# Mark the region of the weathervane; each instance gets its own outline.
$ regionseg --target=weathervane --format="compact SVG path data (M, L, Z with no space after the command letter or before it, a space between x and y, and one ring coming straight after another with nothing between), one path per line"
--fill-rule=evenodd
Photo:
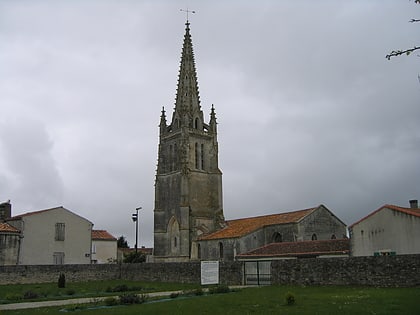
M187 22L189 21L188 17L189 13L195 13L197 12L193 10L189 10L188 7L186 10L182 9L179 10L186 13L187 21Z

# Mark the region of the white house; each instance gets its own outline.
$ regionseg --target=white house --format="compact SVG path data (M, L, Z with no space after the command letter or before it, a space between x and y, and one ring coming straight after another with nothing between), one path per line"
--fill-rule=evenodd
M107 263L117 263L117 239L105 230L92 230L92 263L100 263L98 264Z
M48 209L14 216L5 220L8 224L20 231L20 243L17 263L20 265L36 265L59 264L91 264L91 236L93 223L86 219L62 207Z
M420 254L420 211L417 200L410 200L410 208L406 208L393 205L385 205L348 227L351 241L351 252L353 256L393 255L412 254Z

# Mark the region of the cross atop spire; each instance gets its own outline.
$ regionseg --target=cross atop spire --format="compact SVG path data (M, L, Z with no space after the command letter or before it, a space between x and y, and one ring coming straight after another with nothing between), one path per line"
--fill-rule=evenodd
M189 10L188 8L186 9L180 9L181 12L185 12L186 14L186 23L189 24L189 18L188 20L189 13L195 13L197 12L193 10Z

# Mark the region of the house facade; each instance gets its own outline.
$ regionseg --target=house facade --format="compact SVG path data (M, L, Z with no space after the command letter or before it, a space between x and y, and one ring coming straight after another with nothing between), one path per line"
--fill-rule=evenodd
M411 200L409 208L392 205L385 205L348 227L351 241L351 250L352 256L394 255L413 254L420 254L420 211L417 200Z
M92 222L62 207L57 207L49 209L17 215L6 219L6 223L16 229L19 233L20 240L18 248L18 257L17 264L22 265L74 264L91 264L91 245Z
M341 239L346 237L346 225L327 208L323 204L317 207L296 211L263 216L226 221L226 227L218 231L200 237L197 242L198 253L196 258L202 260L223 260L230 261L235 260L238 255L248 252L271 243L310 241L337 239Z
M117 263L117 239L108 232L104 230L92 230L92 263L96 264L113 263Z

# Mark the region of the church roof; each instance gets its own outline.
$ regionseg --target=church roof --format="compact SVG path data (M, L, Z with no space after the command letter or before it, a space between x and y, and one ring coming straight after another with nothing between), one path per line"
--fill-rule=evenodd
M253 217L226 221L227 226L224 228L208 235L203 236L198 240L209 240L229 238L235 238L243 236L248 234L263 227L273 225L280 224L297 223L305 217L320 207L311 208L302 210L284 213L275 214Z
M92 240L112 241L117 241L117 239L115 237L105 230L92 230Z
M0 232L17 233L19 233L19 230L7 223L1 222L0 223Z
M250 251L236 256L238 258L262 258L285 257L309 257L327 255L341 255L343 254L348 255L350 250L350 239L335 239L333 240L301 241L297 242L290 242L272 243Z
M349 229L353 228L356 225L372 216L381 211L385 209L387 209L407 214L418 217L420 217L420 209L418 208L407 208L394 205L387 204L372 212L366 216L349 226Z

